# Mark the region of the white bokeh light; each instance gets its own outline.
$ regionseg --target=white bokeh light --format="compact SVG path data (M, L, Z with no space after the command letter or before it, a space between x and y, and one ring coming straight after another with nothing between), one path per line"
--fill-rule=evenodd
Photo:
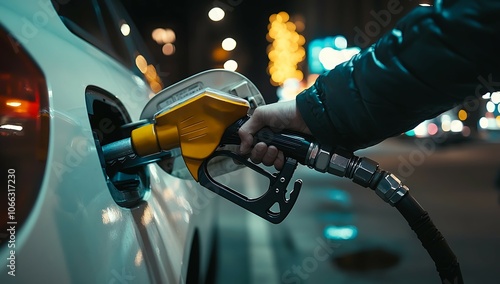
M500 92L494 92L492 93L491 94L491 98L490 98L493 103L495 104L499 104L500 102Z
M223 19L225 15L225 14L224 10L218 7L213 7L208 13L208 17L213 21L219 21Z
M347 48L347 39L343 36L336 36L334 40L334 45L339 49L343 49Z
M231 51L234 50L237 44L237 42L232 38L227 38L222 41L222 48L227 51Z
M123 23L120 28L121 33L125 36L128 36L130 33L131 29L129 25L125 23Z
M238 65L236 61L234 60L229 60L224 63L224 69L232 71L235 71L237 69Z
M495 104L493 102L489 101L488 101L486 105L486 109L489 113L490 111L491 113L495 111Z
M488 128L489 122L487 118L486 117L482 117L479 121L479 126L483 129L484 129Z
M330 70L334 68L338 65L348 60L353 56L359 52L359 48L352 48L340 50L337 50L331 47L326 47L321 49L319 53L319 60L323 66L326 70Z

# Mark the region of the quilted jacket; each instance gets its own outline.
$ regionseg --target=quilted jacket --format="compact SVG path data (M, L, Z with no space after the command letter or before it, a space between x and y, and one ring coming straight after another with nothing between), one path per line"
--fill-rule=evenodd
M392 136L398 135L414 127L418 124L470 99L500 89L500 1L496 0L438 0L433 7L418 7L399 21L394 28L385 34L375 43L346 62L319 76L313 86L300 93L296 99L297 107L313 135L322 143L332 145L339 145L352 150L368 147Z

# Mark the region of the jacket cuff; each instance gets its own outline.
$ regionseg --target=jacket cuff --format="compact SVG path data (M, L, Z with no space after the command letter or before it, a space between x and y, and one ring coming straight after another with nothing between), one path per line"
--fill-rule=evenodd
M321 95L315 85L314 85L298 94L296 98L296 105L304 121L314 137L322 144L327 145L336 145L338 141L336 141L340 136L327 115L327 112L321 99L322 93Z

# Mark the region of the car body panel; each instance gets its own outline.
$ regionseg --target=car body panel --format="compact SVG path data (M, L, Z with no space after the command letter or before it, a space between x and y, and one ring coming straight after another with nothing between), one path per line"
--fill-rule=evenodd
M195 231L211 232L213 224L215 203L214 195L198 185L191 179L182 179L166 174L158 165L150 165L151 188L144 201L131 209L118 206L110 195L101 167L88 117L85 99L86 88L95 86L106 91L122 103L132 120L136 121L152 93L146 82L103 52L71 33L63 24L48 0L36 1L10 1L0 3L0 23L28 52L44 73L49 90L50 120L50 140L46 170L41 190L34 208L26 224L16 232L16 278L7 274L8 267L2 265L0 271L0 283L50 282L55 283L172 283L183 282L187 272L187 260ZM5 263L11 249L4 246L0 248L0 258ZM202 238L203 255L207 255L211 238Z

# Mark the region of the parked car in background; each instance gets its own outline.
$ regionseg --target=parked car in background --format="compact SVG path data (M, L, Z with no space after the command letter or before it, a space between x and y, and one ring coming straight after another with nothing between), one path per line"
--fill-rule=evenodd
M462 142L477 138L479 117L478 116L482 108L481 105L482 101L477 100L469 104L461 105L447 111L434 118L422 122L414 128L404 133L404 137L410 137L416 139L431 139L435 144L442 145L458 142Z
M119 2L114 0L71 1L27 0L26 1L0 1L0 150L2 185L0 200L0 283L199 283L208 277L212 249L215 241L217 200L211 192L202 188L189 177L182 179L154 164L121 171L112 169L102 161L100 146L126 137L137 124L142 110L151 96L163 86L155 70L153 60L144 49L137 31ZM177 172L184 163L179 156L174 156Z

